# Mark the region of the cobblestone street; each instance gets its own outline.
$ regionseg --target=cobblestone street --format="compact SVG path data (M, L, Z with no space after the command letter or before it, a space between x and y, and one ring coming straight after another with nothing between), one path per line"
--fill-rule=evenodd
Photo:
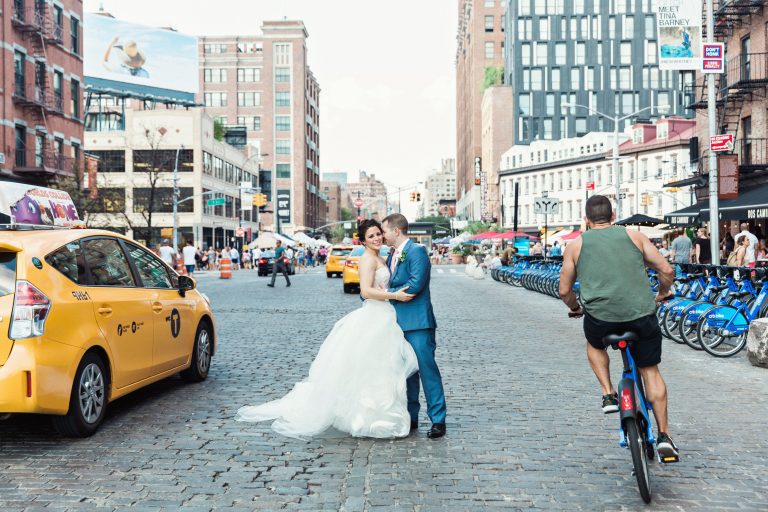
M268 424L242 424L232 420L239 407L280 397L304 376L323 339L337 319L360 304L358 296L342 294L340 279L327 279L321 268L293 278L290 289L280 279L273 290L255 272L237 271L230 282L211 276L199 277L199 288L211 297L216 315L218 347L208 381L190 386L175 376L113 403L103 426L93 438L78 440L59 438L43 417L15 417L0 423L0 510L120 510L132 505L144 510L342 510L346 511L597 510L656 510L663 511L768 510L768 371L751 367L743 354L723 360L665 341L662 369L670 391L670 431L681 451L681 464L662 466L652 463L653 504L644 507L637 490L629 452L618 447L618 417L601 414L599 389L586 360L580 321L569 319L560 301L491 281L468 279L460 267L435 267L431 289L439 326L437 359L443 373L448 405L448 435L442 440L427 440L428 419L422 415L419 433L402 440L371 440L334 436L303 442L273 434ZM614 355L613 376L618 376L619 359Z

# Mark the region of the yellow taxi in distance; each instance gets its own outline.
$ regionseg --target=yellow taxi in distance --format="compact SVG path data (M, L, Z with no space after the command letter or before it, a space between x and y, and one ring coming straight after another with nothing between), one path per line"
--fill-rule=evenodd
M25 229L0 226L0 417L13 413L39 413L52 415L55 427L62 435L83 437L94 433L103 419L109 402L147 385L178 373L187 381L196 382L206 379L215 349L215 322L208 299L195 289L195 281L187 276L180 276L150 251L128 238L108 231L85 229Z
M335 275L342 276L344 269L344 264L346 257L353 249L353 245L333 245L328 254L326 264L326 273L328 278L334 277Z
M360 280L359 273L359 262L360 258L365 251L365 247L361 246L355 246L346 259L342 276L344 293L354 293L359 291ZM380 256L386 260L389 251L389 247L382 245L380 251Z

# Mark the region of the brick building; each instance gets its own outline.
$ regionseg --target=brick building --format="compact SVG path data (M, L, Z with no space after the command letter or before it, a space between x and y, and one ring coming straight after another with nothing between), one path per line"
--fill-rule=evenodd
M324 180L320 182L320 187L326 198L326 210L324 220L324 224L325 224L341 221L342 195L342 187L340 183L336 181L330 181Z
M246 126L247 144L257 148L261 155L261 167L273 170L271 209L280 212L280 231L293 232L318 226L326 208L320 191L319 110L320 87L308 65L307 31L302 21L263 21L260 36L204 36L199 38L200 74L200 91L198 100L204 103L206 112L226 125Z
M456 64L456 122L457 144L456 169L457 180L456 187L459 215L479 218L479 184L475 184L475 160L481 158L481 105L484 80L495 73L501 79L504 62L504 50L505 2L501 0L459 0Z
M707 80L716 79L717 109L717 130L719 134L733 134L735 143L733 151L718 154L732 153L738 160L738 198L720 199L720 240L728 230L735 234L741 221L748 221L755 231L765 236L768 209L768 87L768 11L766 1L730 2L726 5L715 1L714 26L714 39L725 43L726 70L724 74L700 75L685 90L689 108L696 113L698 137L691 158L697 166L697 175L670 185L674 186L695 185L699 204L683 210L679 215L697 223L709 221L708 195L709 151L707 142L709 136L707 112Z
M59 0L52 2L45 0L3 0L1 15L4 57L2 69L2 134L3 145L0 151L0 179L11 180L44 185L54 184L58 176L72 176L79 165L83 135L82 88L83 63L82 56L82 21L83 5L81 0Z
M358 181L347 184L348 195L352 201L359 197L363 200L363 204L360 209L360 215L364 218L374 218L381 221L388 213L388 194L386 186L380 181L375 178L375 174L369 174L364 171L359 171ZM358 210L353 206L356 215Z

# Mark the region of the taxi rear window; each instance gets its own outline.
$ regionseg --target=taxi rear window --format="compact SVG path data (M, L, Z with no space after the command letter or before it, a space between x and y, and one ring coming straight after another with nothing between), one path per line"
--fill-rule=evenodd
M351 249L332 249L331 254L331 255L338 256L344 256L348 255L351 251Z
M74 282L80 284L85 284L86 278L85 269L80 244L77 240L69 243L46 256L46 262L58 271Z
M15 289L16 269L16 252L0 252L0 296L2 296L14 293Z

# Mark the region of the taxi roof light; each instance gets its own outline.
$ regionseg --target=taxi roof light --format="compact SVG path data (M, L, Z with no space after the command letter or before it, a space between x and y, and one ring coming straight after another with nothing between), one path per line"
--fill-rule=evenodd
M32 337L42 336L44 332L45 323L49 314L51 303L50 299L41 291L29 282L19 279L16 283L16 287L14 299L13 314L10 327L10 338L15 339L20 339Z

